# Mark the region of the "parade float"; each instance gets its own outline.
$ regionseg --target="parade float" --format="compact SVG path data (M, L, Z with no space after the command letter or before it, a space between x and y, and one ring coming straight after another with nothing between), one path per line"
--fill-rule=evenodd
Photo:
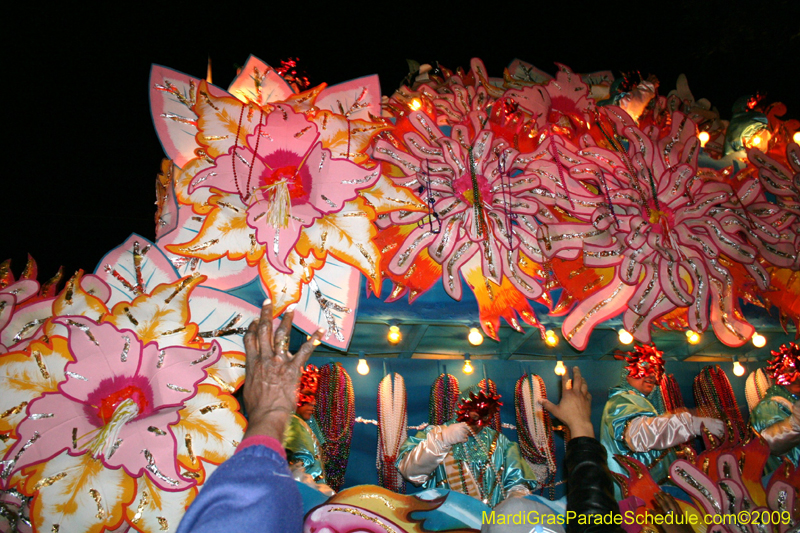
M760 369L772 350L795 340L800 319L800 122L787 118L785 107L744 97L729 118L691 93L684 77L665 94L653 79L602 72L579 74L559 64L555 76L517 59L497 78L476 58L467 70L421 69L393 94L381 96L377 76L310 88L305 80L251 56L227 89L169 68L153 66L149 86L153 122L166 156L158 176L154 239L135 234L100 260L94 271L40 281L34 261L17 273L7 261L0 270L0 430L3 458L0 480L3 528L22 531L172 531L212 471L235 452L247 423L236 395L244 380L243 334L265 298L273 300L275 319L295 305L292 350L320 327L327 331L311 362L321 368L316 413L323 438L331 499L301 484L308 530L371 531L382 519L399 531L466 531L480 529L484 502L440 488L413 494L394 466L405 436L454 418L460 392L473 385L502 394L504 403L491 425L516 443L539 481L536 499L557 514L563 512L563 429L543 411L537 400L556 394L566 363L577 362L589 379L598 414L623 365L613 355L637 345L656 345L668 366L653 404L664 412L690 406L729 423L725 438L706 437L704 451L673 462L673 481L688 493L684 508L700 515L718 513L724 494L734 494L729 505L795 513L800 471L786 462L766 486L760 480L770 449L746 427L747 413L771 383ZM647 494L658 490L642 465L628 459L622 487L636 513L653 508Z

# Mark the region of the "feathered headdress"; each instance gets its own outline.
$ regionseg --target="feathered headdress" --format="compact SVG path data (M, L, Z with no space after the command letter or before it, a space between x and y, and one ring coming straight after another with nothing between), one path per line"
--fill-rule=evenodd
M788 385L800 378L800 347L794 343L790 343L781 346L778 350L771 351L773 358L768 361L767 366L767 371L768 375L781 385Z
M501 395L487 390L482 389L478 392L469 392L469 397L463 398L459 404L455 419L459 422L465 422L469 424L475 424L479 426L487 426L491 425L493 416L503 404L500 400ZM477 421L473 420L468 414L474 411L479 417Z
M663 352L659 350L653 345L639 345L629 352L619 352L615 354L615 358L620 359L624 359L627 363L624 370L627 370L627 376L633 378L642 378L650 375L654 375L657 381L660 381L664 373L664 367Z
M314 365L310 364L307 365L302 374L297 389L297 408L307 403L311 403L314 399L319 385L319 369ZM310 390L312 394L303 394L303 390Z

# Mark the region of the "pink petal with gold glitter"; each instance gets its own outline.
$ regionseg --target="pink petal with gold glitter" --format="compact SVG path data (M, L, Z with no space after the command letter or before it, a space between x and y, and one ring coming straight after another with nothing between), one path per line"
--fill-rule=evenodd
M374 116L381 116L381 92L380 83L377 75L369 75L325 88L316 99L315 106L323 110L328 110L334 113L344 115L351 120L359 119L370 120L370 114Z
M251 55L232 82L228 88L228 92L233 96L244 102L253 102L261 106L268 103L284 101L295 93L290 85L270 66L255 56Z

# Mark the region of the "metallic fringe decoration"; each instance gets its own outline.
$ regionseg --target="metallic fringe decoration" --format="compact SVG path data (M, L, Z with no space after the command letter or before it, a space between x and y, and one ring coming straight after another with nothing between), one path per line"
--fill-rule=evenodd
M407 399L404 381L400 374L394 373L384 377L379 384L377 401L378 425L378 441L376 467L377 468L379 485L396 493L405 494L405 481L395 465L400 448L406 438L407 429Z
M555 500L554 484L556 473L555 445L553 437L552 421L548 412L537 401L547 397L545 384L540 376L524 374L517 382L515 389L515 403L518 443L522 457L537 471L545 470L546 474L539 479L541 490L548 486L550 499Z
M441 374L435 380L431 388L429 403L429 425L442 425L456 416L460 395L459 383L456 377L450 374Z
M767 389L774 385L774 380L771 379L763 369L760 368L750 373L746 381L746 385L745 389L746 399L750 412L764 397Z
M319 385L317 395L316 416L326 441L322 446L325 465L326 476L329 486L338 492L344 484L344 477L349 457L353 428L355 421L354 394L351 378L341 364L337 362L327 364L320 369Z
M673 374L664 374L659 387L661 392L663 404L666 412L674 412L679 409L686 407L678 384Z
M698 410L700 416L720 419L728 424L729 428L738 433L735 437L743 440L747 433L745 424L740 410L727 376L718 364L713 367L709 366L703 368L695 378L693 385L693 390Z
M487 379L482 379L478 384L479 389L487 390L495 394L498 394L497 387L494 381L488 378L488 389L487 386ZM492 422L490 426L498 432L501 432L502 427L500 415L500 410L498 409Z

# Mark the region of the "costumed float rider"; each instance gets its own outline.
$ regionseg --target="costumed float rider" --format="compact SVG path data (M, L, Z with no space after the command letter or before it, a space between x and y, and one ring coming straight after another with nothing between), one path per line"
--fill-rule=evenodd
M678 446L691 440L702 433L702 428L706 427L713 434L720 437L724 435L724 423L719 420L694 416L687 411L660 415L648 397L656 388L664 373L664 362L661 351L650 345L641 345L624 355L627 365L623 368L621 384L609 390L609 397L603 412L600 431L600 441L608 451L608 465L612 472L628 475L615 459L614 455L628 456L645 464L650 470L651 477L660 484L667 480L670 465L677 457ZM615 492L617 498L621 498L621 492L617 486Z
M800 460L800 348L794 342L787 345L782 345L778 351L772 351L773 358L767 364L767 374L777 382L766 391L764 398L753 408L750 417L750 424L768 442L771 452L764 474L772 473L780 464L783 456L787 458L797 467Z
M283 443L293 476L297 480L318 490L327 496L331 496L336 493L326 483L322 453L322 446L325 440L314 416L319 378L319 372L316 366L309 364L304 370L298 386L296 413L291 417L285 433Z
M507 498L528 495L537 485L532 471L521 459L518 446L489 426L500 406L500 395L484 390L477 391L471 387L462 396L455 419L444 425L431 425L406 440L399 452L397 467L402 476L413 484L427 489L441 487L460 492L476 498L493 507Z

